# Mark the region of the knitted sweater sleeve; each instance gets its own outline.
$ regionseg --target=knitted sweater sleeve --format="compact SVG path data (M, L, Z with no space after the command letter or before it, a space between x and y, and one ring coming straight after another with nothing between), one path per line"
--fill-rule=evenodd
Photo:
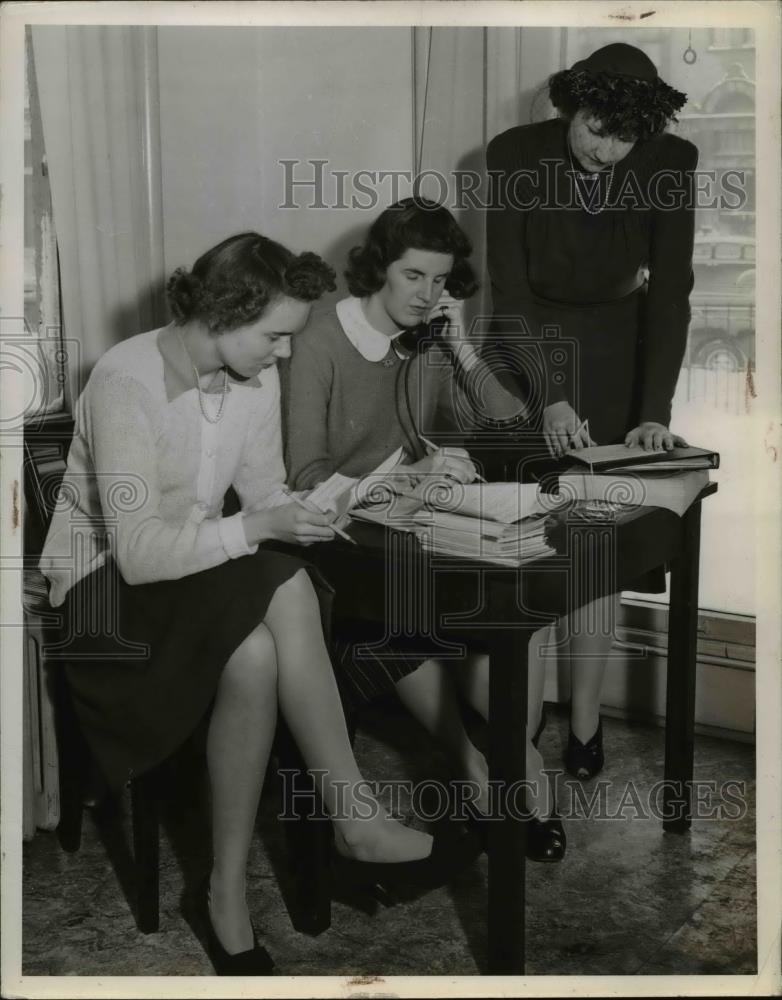
M694 173L698 160L698 150L693 144L678 137L666 136L662 147L665 151L654 178L651 241L649 252L649 281L642 332L642 373L640 420L658 422L667 426L671 417L671 406L686 346L690 317L689 296L693 286L694 203Z
M540 347L541 324L529 280L526 230L528 211L539 197L542 172L540 157L532 131L533 127L516 127L494 137L487 146L486 156L491 198L486 220L487 266L491 284L493 307L492 328L496 339L507 338L510 366L525 376L536 370L542 371L546 402L551 404L565 399L565 390L553 378Z
M272 391L261 396L261 405L255 407L248 422L241 462L235 474L233 485L239 497L244 513L281 505L290 502L283 492L286 476L283 459L280 404L280 385L276 369L269 369L263 377L271 380Z
M136 378L123 372L106 370L94 372L83 413L94 466L94 472L110 549L126 582L132 585L178 579L223 563L232 556L247 553L247 546L240 548L230 543L240 525L241 514L228 518L206 518L206 510L196 503L184 521L176 523L163 517L157 470L156 432L153 415L157 407L148 389Z
M286 411L287 438L286 443L286 460L291 488L298 490L309 490L325 480L334 472L333 461L329 450L327 420L331 390L331 380L326 358L318 355L307 338L303 335L295 346L289 366Z
M498 358L490 345L483 344L479 353L472 342L467 341L458 351L450 349L439 360L438 368L440 372L437 409L446 416L449 424L456 429L468 431L476 427L499 426L509 430L521 429L528 420L528 401L518 380L510 378L498 366Z

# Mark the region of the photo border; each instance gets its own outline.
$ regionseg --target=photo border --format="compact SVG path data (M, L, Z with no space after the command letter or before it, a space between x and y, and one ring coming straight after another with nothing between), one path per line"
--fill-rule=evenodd
M756 698L758 946L758 976L674 976L374 977L272 977L268 981L203 977L21 976L22 628L0 629L0 650L4 664L0 694L2 754L0 838L2 846L2 995L32 997L535 996L774 995L780 991L780 907L782 899L782 767L782 693L780 639L782 576L779 457L782 452L780 391L779 272L780 248L780 6L776 3L706 2L651 3L537 2L382 2L304 2L294 3L7 3L0 12L0 224L0 316L23 316L23 157L24 29L27 24L91 24L355 26L393 25L627 27L741 26L755 28L757 68L757 226L757 336L753 435L748 441L757 469L756 540ZM0 465L0 554L3 560L21 559L21 448L5 448ZM21 588L16 573L0 572L0 621L21 621ZM0 397L0 417L5 418L21 398L19 382L3 370Z

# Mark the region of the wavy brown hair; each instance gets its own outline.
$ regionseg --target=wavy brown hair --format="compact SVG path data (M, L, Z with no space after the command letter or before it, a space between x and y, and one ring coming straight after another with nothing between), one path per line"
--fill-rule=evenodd
M371 226L364 244L350 250L345 276L351 294L362 298L374 294L384 286L388 266L402 257L408 249L431 251L453 256L453 267L445 283L445 290L456 299L467 299L478 289L478 283L468 259L473 250L470 240L446 208L429 199L411 197L402 200L387 208Z
M334 270L316 254L309 252L296 255L282 245L255 232L245 232L228 238L199 257L190 271L180 267L173 273L167 284L168 299L176 323L181 324L191 320L200 320L214 333L226 332L254 322L262 316L271 301L283 295L302 301L312 301L336 287Z

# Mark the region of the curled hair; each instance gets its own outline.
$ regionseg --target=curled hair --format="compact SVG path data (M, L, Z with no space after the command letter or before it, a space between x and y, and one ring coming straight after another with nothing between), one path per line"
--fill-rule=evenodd
M569 69L552 74L548 84L551 103L565 118L570 119L580 110L588 110L600 121L605 132L626 141L645 141L662 133L670 122L677 120L675 114L686 103L687 97L658 78L647 80L601 72L593 75L582 70Z
M445 284L446 291L456 299L467 299L478 289L478 283L468 259L473 250L470 240L446 208L428 199L411 197L402 200L387 208L371 226L365 243L350 250L345 276L351 294L362 298L374 294L384 286L388 266L402 257L409 248L452 255L453 265Z
M335 272L316 254L309 252L296 255L280 244L252 231L230 237L208 251L195 262L191 271L179 267L167 282L168 300L177 325L193 320L202 321L212 333L226 332L254 322L262 316L271 302L282 295L307 302L317 299L325 292L335 290Z

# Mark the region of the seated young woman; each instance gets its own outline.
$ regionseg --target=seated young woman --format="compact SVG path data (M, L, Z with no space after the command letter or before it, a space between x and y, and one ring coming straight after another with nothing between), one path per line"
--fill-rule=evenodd
M446 290L455 299L466 299L478 288L469 260L472 244L446 208L421 198L407 198L386 209L372 225L364 244L351 251L346 276L351 296L338 302L335 309L316 312L296 342L288 372L286 454L291 484L298 489L310 489L336 472L352 477L364 477L401 446L406 454L404 472L416 477L447 476L466 484L474 480L477 471L466 450L459 447L427 449L425 442L447 427L452 439L471 409L479 425L485 418L516 427L526 420L525 401L502 385L476 353L474 346L451 325L423 350L406 350L404 334L425 321ZM465 732L458 694L488 720L488 657L474 652L458 663L437 658L437 644L424 636L386 640L377 628L354 621L339 637L340 662L352 695L360 703L392 689L420 723L438 740L459 776L474 785L474 803L479 818L490 811L487 762ZM557 861L564 855L565 839L538 751L530 740L527 749L530 802L534 815L528 835L528 857L543 861ZM537 716L540 706L531 698L530 712ZM372 655L356 655L369 645Z
M254 933L245 897L247 859L279 707L309 768L324 772L318 790L335 826L335 865L342 877L380 881L398 876L443 879L461 858L434 850L433 837L391 819L380 806L368 817L362 776L354 758L322 627L322 604L330 595L303 560L263 547L269 539L307 546L334 538L328 517L302 509L285 495L277 359L289 356L291 339L307 323L312 301L334 286L334 272L312 252L296 256L279 244L252 232L231 237L199 257L191 271L177 270L167 285L174 322L116 344L97 362L76 407L76 427L58 503L41 559L53 606L62 607L69 630L68 679L77 715L96 759L110 786L118 788L171 755L210 711L207 742L213 865L200 891L198 907L206 947L218 974L268 974L274 965ZM241 512L222 517L223 499L231 485L241 501Z

